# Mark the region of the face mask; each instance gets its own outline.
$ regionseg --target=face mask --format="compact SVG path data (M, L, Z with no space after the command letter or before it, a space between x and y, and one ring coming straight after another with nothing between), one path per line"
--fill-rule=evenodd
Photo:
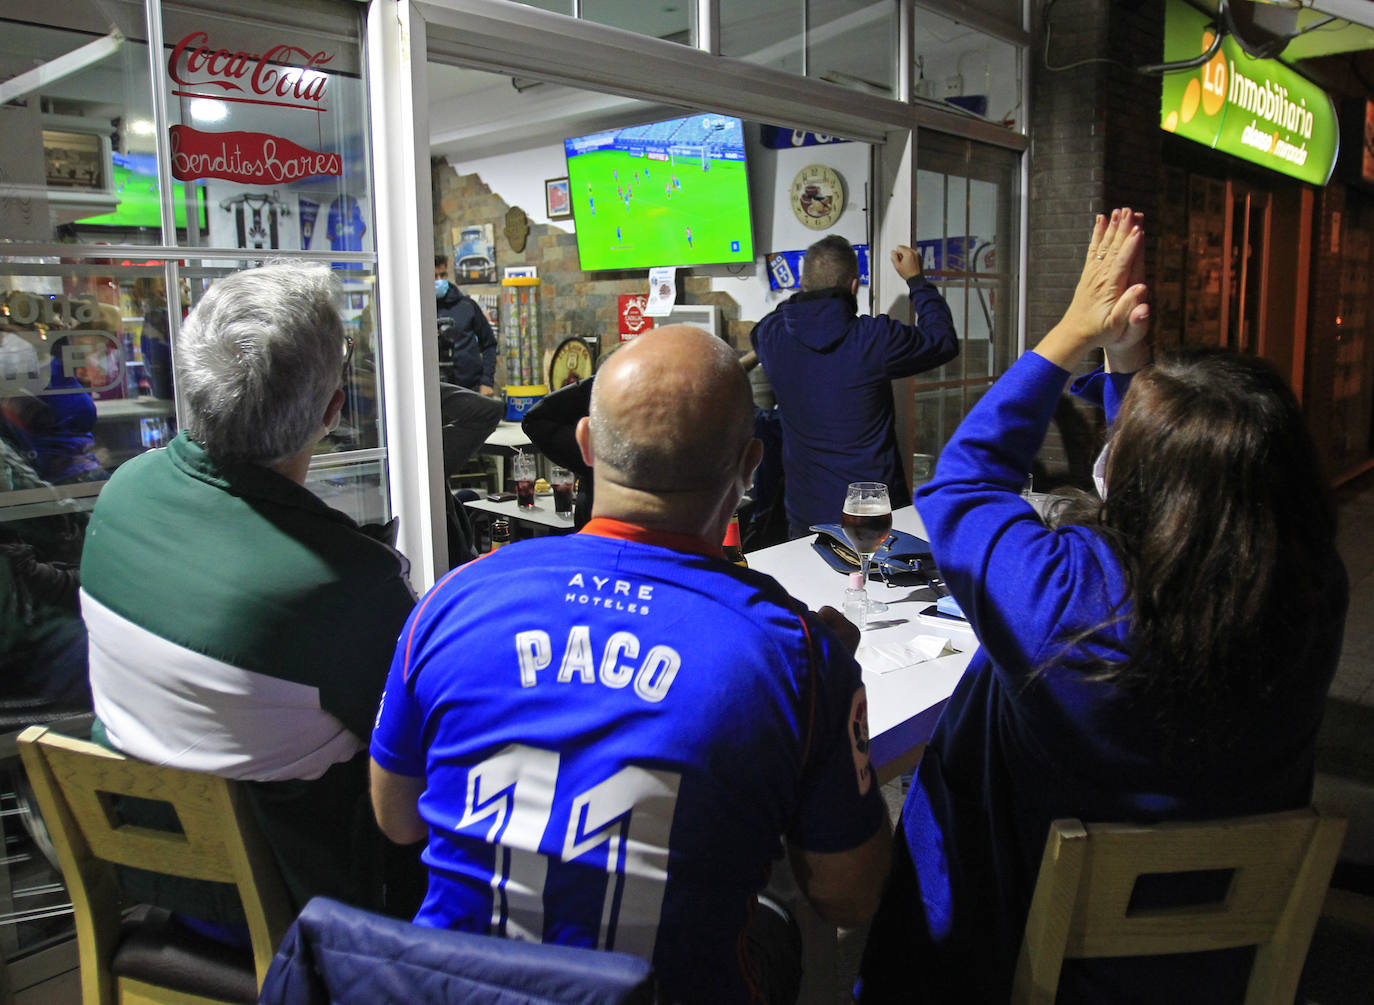
M1105 476L1108 453L1110 442L1107 443L1099 453L1093 465L1092 477L1099 495L1104 501L1107 497L1107 486Z
M440 297L445 296L449 289L449 281L444 279L435 280L435 285L436 295Z

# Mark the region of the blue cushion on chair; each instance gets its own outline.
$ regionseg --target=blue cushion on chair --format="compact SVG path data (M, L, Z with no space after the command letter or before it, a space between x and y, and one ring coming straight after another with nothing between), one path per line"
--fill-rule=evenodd
M527 1005L563 1003L646 1005L654 1000L653 974L649 962L625 954L509 940L497 937L422 927L318 897L311 900L287 932L264 981L259 1005L343 1005L347 1003L414 1005L463 1002L467 1005Z

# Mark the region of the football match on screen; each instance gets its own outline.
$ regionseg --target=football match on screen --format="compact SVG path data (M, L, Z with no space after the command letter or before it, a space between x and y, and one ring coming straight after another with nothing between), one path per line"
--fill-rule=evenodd
M740 119L719 115L699 115L567 139L565 148L581 268L585 270L631 269L658 266L719 264L754 260L743 130Z

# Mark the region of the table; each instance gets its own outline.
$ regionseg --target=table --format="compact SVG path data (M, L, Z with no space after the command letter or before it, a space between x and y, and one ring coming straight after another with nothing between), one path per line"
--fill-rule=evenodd
M888 586L875 576L868 583L869 597L889 604L889 612L871 616L869 625L863 632L856 656L862 668L868 703L871 760L880 784L913 766L930 735L944 705L967 666L977 645L973 632L953 626L934 625L918 620L917 613L935 602L929 588ZM827 604L840 610L848 577L830 568L812 547L813 535L745 555L751 568L771 575L792 595L813 610ZM953 654L880 672L880 648L887 653L918 634L948 637L957 651ZM925 530L913 506L893 511L893 527L925 538Z
M574 525L571 513L566 517L560 516L554 512L552 495L544 496L536 495L534 509L521 509L516 499L500 502L483 499L466 501L465 505L470 508L487 512L540 527L553 528L561 532L572 532Z

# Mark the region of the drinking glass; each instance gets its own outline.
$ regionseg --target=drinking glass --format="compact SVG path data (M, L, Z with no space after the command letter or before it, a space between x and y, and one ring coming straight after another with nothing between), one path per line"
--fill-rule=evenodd
M536 478L534 457L520 452L513 460L513 476L516 483L517 498L519 509L534 509L534 486Z
M555 466L550 471L549 480L553 494L554 508L556 514L568 520L572 520L574 477L570 470L561 466Z
M862 580L866 598L866 588L872 556L892 530L892 510L887 485L875 482L854 482L848 486L842 514L841 526L848 540L860 556ZM867 610L870 615L885 612L888 605L867 598Z

